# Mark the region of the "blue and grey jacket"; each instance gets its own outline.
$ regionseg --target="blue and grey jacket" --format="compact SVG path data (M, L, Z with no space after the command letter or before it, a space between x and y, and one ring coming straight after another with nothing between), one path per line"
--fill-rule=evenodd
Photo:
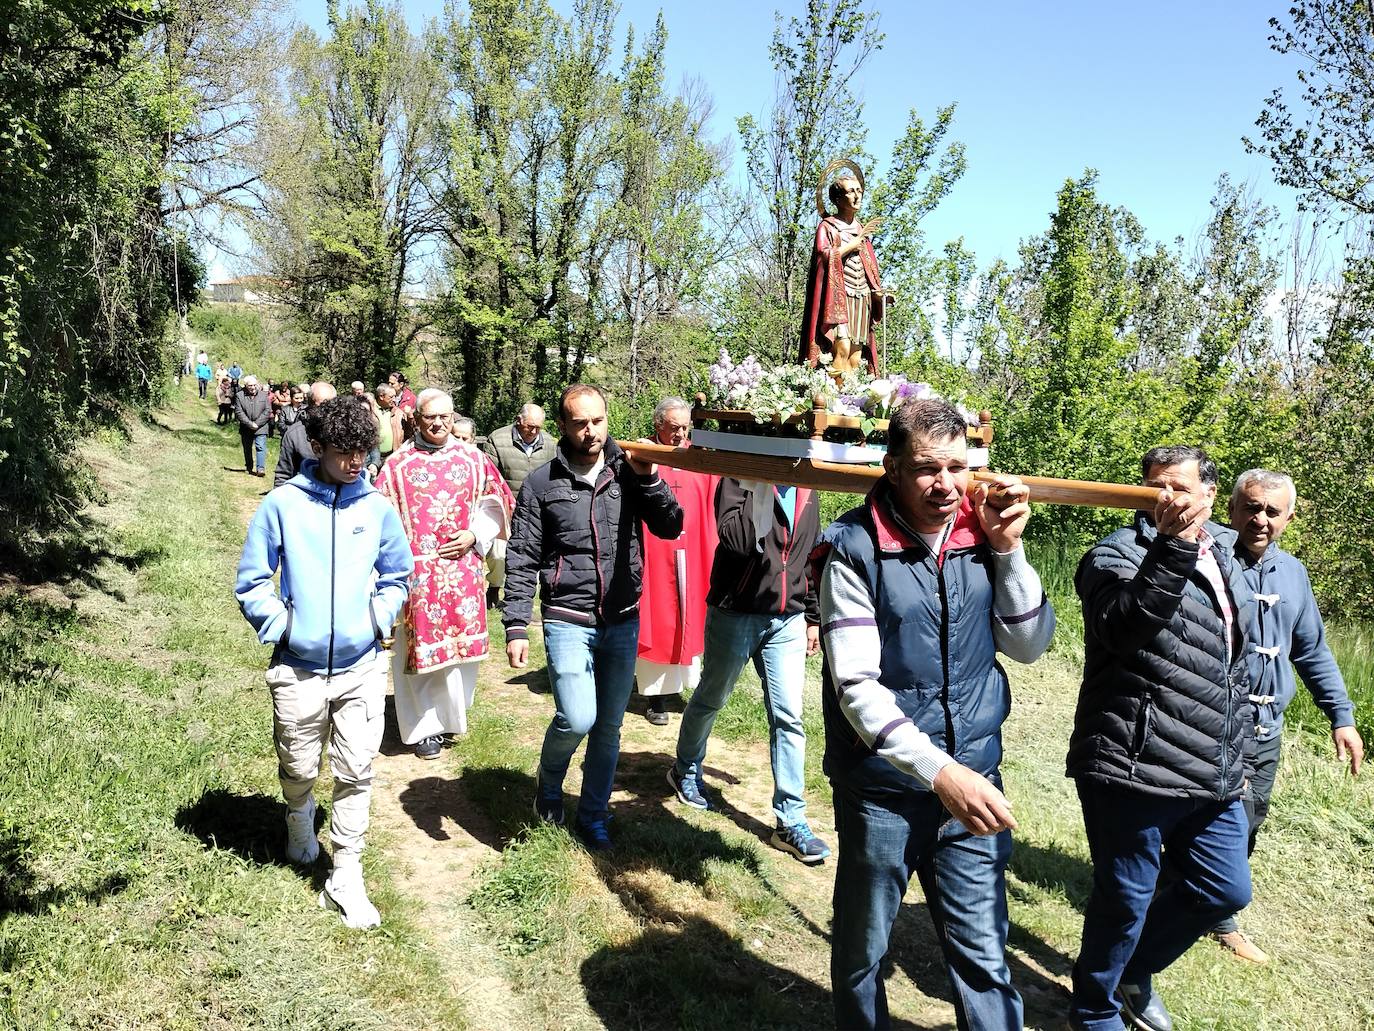
M1333 729L1353 725L1353 707L1339 669L1326 641L1325 629L1304 564L1273 542L1258 560L1237 541L1234 554L1255 603L1248 626L1246 660L1250 684L1250 699L1256 707L1256 735L1261 741L1281 732L1284 711L1297 693L1294 667Z
M394 508L364 478L347 485L329 485L316 478L318 462L305 461L301 472L266 496L251 521L239 565L235 592L239 605L261 642L275 645L274 660L325 675L346 671L374 654L389 633L408 595L408 579L413 569L413 553ZM280 592L272 582L280 570Z
M938 556L895 512L884 480L862 504L825 529L811 560L824 563L820 591L824 669L825 770L830 779L860 786L867 796L928 790L940 768L956 761L999 783L1001 728L1012 705L1007 675L995 656L1000 651L1021 662L1031 662L1044 652L1054 634L1055 616L1037 575L1020 548L1006 555L992 551L966 498Z

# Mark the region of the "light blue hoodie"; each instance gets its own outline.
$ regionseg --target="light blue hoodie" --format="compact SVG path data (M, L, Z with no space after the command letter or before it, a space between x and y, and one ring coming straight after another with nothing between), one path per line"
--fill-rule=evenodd
M262 642L277 645L273 660L326 675L347 670L373 655L392 628L408 595L408 579L413 569L412 551L394 508L364 478L347 485L327 485L316 478L319 463L307 459L300 473L267 495L251 521L238 568L235 592L240 607ZM279 593L272 580L279 568L281 587Z

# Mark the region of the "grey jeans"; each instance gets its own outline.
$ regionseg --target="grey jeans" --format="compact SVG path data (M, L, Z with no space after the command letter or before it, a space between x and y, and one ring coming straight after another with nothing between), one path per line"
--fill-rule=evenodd
M279 762L279 778L284 797L292 810L304 807L314 788L326 740L334 783L330 837L337 851L358 853L362 849L368 824L373 761L379 751L383 732L387 666L380 651L347 671L335 673L331 678L285 664L276 664L267 669L266 681L272 697L274 716L274 740Z

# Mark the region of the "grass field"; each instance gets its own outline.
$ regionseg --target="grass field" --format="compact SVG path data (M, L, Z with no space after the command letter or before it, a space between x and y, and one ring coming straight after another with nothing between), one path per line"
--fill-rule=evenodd
M28 1028L337 1028L462 1027L461 1010L435 982L434 960L417 942L403 902L387 889L385 871L374 868L388 919L383 932L360 941L314 905L323 873L301 874L281 862L281 813L270 736L270 708L261 680L264 655L242 621L232 597L232 573L259 482L243 475L236 432L212 425L213 405L198 406L188 383L178 408L156 423L133 426L130 439L108 434L85 449L110 493L110 503L88 521L90 553L56 583L5 586L0 614L0 1026Z
M550 706L538 640L530 670L517 676L495 660L484 665L471 732L434 763L419 762L389 734L379 765L367 870L385 924L370 935L349 932L315 906L323 869L301 874L281 862L281 818L260 649L234 606L229 586L245 523L264 485L238 473L238 444L188 386L159 418L87 446L110 500L89 518L89 542L62 575L42 584L6 583L0 592L0 1028L613 1028L773 1028L830 1026L827 964L832 866L807 869L765 846L770 786L763 705L751 672L727 705L707 757L708 779L724 803L722 813L696 813L673 804L663 781L678 727L651 728L637 699L626 719L611 855L590 857L564 831L532 826L533 769ZM1374 934L1374 789L1340 774L1323 733L1289 731L1273 810L1255 860L1256 900L1243 921L1276 960L1266 968L1244 966L1203 942L1158 981L1180 1028L1374 1028L1374 960L1366 947ZM1075 615L1060 597L1062 632L1047 660L1011 670L1016 705L1007 728L1006 780L1021 826L1010 876L1011 960L1031 1027L1060 1027L1090 877L1078 808L1061 768L1076 687ZM947 986L918 887L912 890L894 933L889 993L897 1027L952 1028ZM814 663L808 689L808 784L812 825L834 845L833 818L819 764L821 735Z

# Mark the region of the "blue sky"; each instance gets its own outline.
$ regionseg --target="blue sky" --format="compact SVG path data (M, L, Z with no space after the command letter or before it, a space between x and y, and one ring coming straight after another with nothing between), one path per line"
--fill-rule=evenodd
M890 0L879 5L886 46L867 63L858 81L872 154L884 162L911 106L929 121L939 104L958 103L953 135L967 145L969 171L925 225L932 248L962 234L983 267L997 256L1013 259L1020 239L1045 230L1059 185L1091 166L1100 172L1100 197L1133 210L1154 239L1192 238L1205 224L1217 175L1227 171L1289 216L1295 204L1290 193L1274 186L1266 161L1246 154L1242 142L1271 89L1292 83L1291 70L1267 46L1267 18L1286 9L1285 3L1156 0L1143 4L1088 2L948 4ZM662 8L668 27L670 80L698 77L715 100L714 135L735 140L734 121L742 113L763 113L771 103L774 77L766 56L776 10L799 13L803 5L713 0L622 1L621 30L633 21L642 36ZM442 0L402 0L415 26L442 11ZM297 18L322 30L324 0L302 0L294 6ZM564 11L568 0L553 0Z

